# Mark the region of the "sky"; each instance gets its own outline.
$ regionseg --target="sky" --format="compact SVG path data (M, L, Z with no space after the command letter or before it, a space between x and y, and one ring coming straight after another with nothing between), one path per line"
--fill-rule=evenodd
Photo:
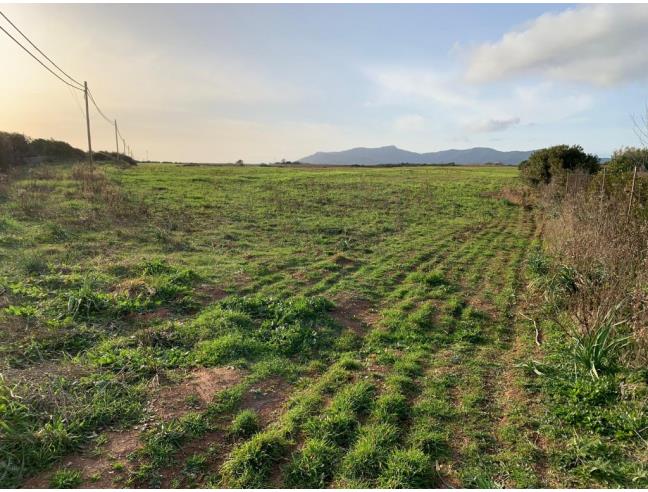
M78 81L86 81L105 115L116 120L137 158L191 162L271 162L283 159L294 160L315 152L390 145L418 152L485 146L505 150L529 150L557 144L578 144L604 158L621 146L638 145L631 116L640 114L648 100L648 5L432 4L291 4L107 5L73 4L20 5L3 4L0 9L52 60ZM0 130L66 141L87 149L83 94L62 84L0 32ZM93 148L114 150L114 129L91 108ZM11 28L0 16L0 26Z

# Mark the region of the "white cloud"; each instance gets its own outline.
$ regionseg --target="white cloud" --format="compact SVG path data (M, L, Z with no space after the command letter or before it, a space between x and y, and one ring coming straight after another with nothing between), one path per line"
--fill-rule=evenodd
M425 118L420 115L416 114L408 114L397 117L394 121L393 126L395 130L406 132L424 130L426 122Z
M405 99L414 100L425 100L448 106L463 107L473 104L472 96L467 92L463 93L458 90L453 77L430 70L395 67L383 67L383 68L367 70L365 74L378 90L376 96L371 100L370 105L378 105L391 104Z
M385 67L364 72L373 84L373 93L367 106L394 106L408 112L415 108L416 113L406 113L394 121L393 128L410 130L424 126L418 111L428 116L424 127L429 128L432 123L442 121L457 125L459 131L482 132L504 131L523 121L528 124L535 123L551 123L575 117L592 107L593 97L581 90L575 90L550 82L517 84L512 87L492 87L470 86L460 78L412 67Z
M545 14L517 30L509 31L498 42L482 44L475 49L470 58L466 74L467 80L474 82L490 82L518 76L540 73L551 79L582 82L600 86L609 86L633 80L645 80L648 72L648 5L595 5L566 10L560 13Z
M476 121L469 123L466 127L467 130L477 133L486 133L503 131L520 123L520 117L512 117L514 118L500 119L492 119Z

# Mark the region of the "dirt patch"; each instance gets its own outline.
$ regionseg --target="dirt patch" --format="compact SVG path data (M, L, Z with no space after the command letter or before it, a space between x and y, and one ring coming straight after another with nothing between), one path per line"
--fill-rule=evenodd
M479 312L486 314L490 319L497 319L500 315L499 309L491 303L481 298L476 296L469 300L468 303L469 305Z
M351 266L356 264L357 263L353 260L340 253L338 253L334 255L331 259L336 265L341 266Z
M216 302L228 296L228 292L222 288L214 285L204 284L196 288L196 293L200 296L204 298L209 302Z
M378 311L374 308L372 303L364 299L347 297L342 297L333 300L336 306L330 313L332 318L340 324L350 329L360 336L364 335L367 327L376 323L379 317Z
M252 409L259 415L261 422L265 425L274 419L281 410L284 401L290 385L280 378L271 378L251 388L244 397L241 403L241 407L245 409Z
M170 487L173 481L177 479L185 480L181 472L187 458L198 453L208 453L209 471L216 472L236 445L238 443L228 436L226 428L209 432L199 438L186 443L182 447L174 457L175 465L161 470L162 480L161 487L166 488ZM284 403L291 386L279 377L274 377L265 380L253 386L242 399L240 409L252 409L259 415L261 423L265 426L277 418L281 412ZM191 482L183 482L182 485L195 488L195 484ZM199 482L202 477L195 477Z
M85 488L114 488L120 486L120 480L125 479L133 469L127 457L142 446L140 439L141 432L149 425L145 424L125 431L109 431L104 434L103 444L96 446L89 446L77 454L67 457L50 469L25 481L24 488L48 488L52 476L56 470L65 467L81 471L84 480L81 486ZM154 415L156 420L178 417L193 409L205 408L215 394L238 383L244 375L242 371L229 367L222 368L204 368L191 372L185 380L179 384L161 387L149 404L148 411Z
M104 434L106 440L105 444L89 447L83 454L73 455L63 460L55 467L37 475L24 482L23 488L49 488L51 479L57 469L66 468L81 471L83 476L82 488L114 488L119 486L119 481L127 476L131 466L128 456L140 448L139 431L132 430L122 432L112 431Z
M48 383L62 377L67 378L79 378L89 373L88 369L78 365L65 361L59 361L52 360L35 363L25 368L9 368L2 371L6 383L11 386L16 385L24 386L30 388ZM31 389L28 393L32 393ZM20 388L18 392L20 395Z
M204 409L212 400L215 394L238 383L243 376L243 372L232 367L222 367L218 368L203 368L193 371L187 379L178 385L160 387L157 395L149 402L149 410L155 415L163 419L167 419L181 415L191 410Z
M161 320L168 319L172 314L170 310L166 308L160 308L155 310L147 312L139 313L130 313L127 318L140 322L147 322L155 320Z

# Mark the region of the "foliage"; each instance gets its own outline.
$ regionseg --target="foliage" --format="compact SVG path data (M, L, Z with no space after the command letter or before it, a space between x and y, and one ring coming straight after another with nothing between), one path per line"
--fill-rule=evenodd
M608 172L611 174L619 174L632 172L635 166L640 170L648 170L648 149L644 148L627 147L615 150L611 158L606 167Z
M532 185L546 184L552 181L553 178L560 176L567 172L581 171L589 174L596 173L599 169L599 162L597 157L590 154L586 154L580 146L559 145L535 151L529 158L520 164L521 175L526 181Z

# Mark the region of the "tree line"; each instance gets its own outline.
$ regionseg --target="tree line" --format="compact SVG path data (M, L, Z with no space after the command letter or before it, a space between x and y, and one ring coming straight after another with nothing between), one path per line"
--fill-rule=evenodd
M33 139L19 133L0 132L0 169L8 170L8 169L25 165L35 161L44 162L81 161L87 157L87 153L63 141L39 138ZM101 151L93 153L94 161L121 160L134 165L136 160L122 154L118 155L114 152Z

